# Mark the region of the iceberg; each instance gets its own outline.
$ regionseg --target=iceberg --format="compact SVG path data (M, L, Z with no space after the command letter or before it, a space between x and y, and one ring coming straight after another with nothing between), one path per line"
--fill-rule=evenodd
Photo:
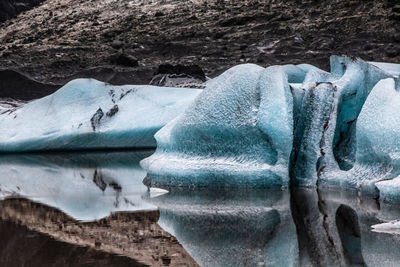
M326 72L308 64L276 66L265 68L250 64L239 65L230 69L215 79L208 81L205 89L185 111L156 133L157 147L156 153L140 163L149 172L144 182L149 186L166 187L180 186L187 187L241 187L302 186L311 187L318 186L354 188L379 197L379 182L400 176L399 154L400 150L400 129L396 123L400 118L398 64L370 63L347 57L331 56L331 72Z
M114 86L91 79L78 79L70 82L54 93L48 96L16 107L5 109L0 109L0 152L19 152L49 150L73 150L119 148L132 148L155 147L156 143L153 136L157 131L187 108L202 90L195 89L129 85L123 86Z
M390 184L391 188L399 193L397 183L398 177L400 173L400 130L398 123L400 119L399 113L400 109L400 94L396 85L396 81L392 77L378 82L369 95L363 106L357 121L356 130L356 138L357 142L356 149L355 165L351 171L346 175L348 181L354 180L358 181L357 186L367 192L372 191L384 199L395 199L384 196L388 194L386 185Z
M92 221L101 219L115 212L122 211L156 210L155 206L142 200L142 195L146 193L148 189L141 183L146 173L139 165L140 160L150 155L153 151L135 151L133 152L101 152L29 154L0 155L0 200L8 198L25 198L58 209L77 220L86 221Z
M246 64L233 67L218 77L208 82L206 87L189 108L159 131L155 136L157 143L157 149L156 153L141 163L151 177L157 177L156 179L148 178L145 182L152 186L166 185L214 187L254 187L287 186L289 182L287 165L288 167L293 138L293 99L284 67L275 66L264 69L258 65ZM301 74L303 70L297 69L300 74L293 72L294 65L292 69L294 80Z

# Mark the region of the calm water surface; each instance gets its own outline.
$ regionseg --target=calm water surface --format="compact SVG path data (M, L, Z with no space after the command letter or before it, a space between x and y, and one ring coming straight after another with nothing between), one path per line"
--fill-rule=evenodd
M150 155L152 151L129 152L53 153L42 154L0 155L0 266L139 266L143 265L168 266L322 266L400 266L400 226L394 222L374 230L371 226L400 220L400 205L384 203L355 193L331 190L300 189L291 191L279 190L172 190L168 192L155 189L149 190L141 183L146 174L140 167L139 161Z

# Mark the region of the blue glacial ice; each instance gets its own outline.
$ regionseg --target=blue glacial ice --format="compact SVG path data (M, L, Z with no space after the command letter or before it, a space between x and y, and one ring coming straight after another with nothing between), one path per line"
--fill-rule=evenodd
M153 186L159 184L172 184L182 186L211 186L254 187L275 185L279 186L289 184L288 167L293 137L293 99L290 89L287 76L283 68L278 66L270 67L265 69L256 65L248 64L233 67L218 77L208 82L206 88L186 111L164 127L156 134L157 150L155 154L141 163L151 176L157 175L159 179L156 183L150 182ZM304 72L298 67L298 73L292 71L294 80Z
M204 90L147 86L113 86L89 79L81 79L70 82L54 94L38 100L12 108L2 105L0 117L0 152L19 152L26 151L152 147L157 146L156 152L141 163L148 173L144 184L160 187L178 186L189 187L253 187L321 186L353 188L392 201L400 192L397 185L400 178L400 128L397 124L400 108L400 97L399 64L369 62L345 57L331 56L331 72L327 72L307 64L275 66L265 68L252 64L239 65L208 81Z
M92 221L106 217L115 212L122 211L156 210L155 206L142 200L142 195L146 193L148 189L141 183L146 173L139 165L139 161L152 152L136 151L134 152L112 152L68 153L26 154L0 155L0 200L7 198L25 198L58 209L77 220Z
M295 186L321 186L354 188L373 195L379 195L379 184L384 180L396 178L400 173L399 157L400 147L400 128L397 124L400 109L398 64L370 63L346 57L331 56L331 73L306 64L277 66L265 68L250 64L233 67L218 77L208 82L205 89L188 109L155 134L157 142L157 152L140 163L148 172L145 182L149 186L242 187Z
M26 104L16 108L0 109L0 152L14 152L46 150L96 149L109 148L122 148L155 147L154 135L158 130L184 110L201 91L197 89L175 88L148 86L113 86L91 79L79 79L70 82L53 94Z
M323 184L326 180L329 184L334 181L338 183L341 177L348 176L348 171L352 169L356 163L357 141L357 121L364 104L369 94L380 80L391 77L389 74L372 65L365 62L344 57L335 57L331 58L331 74L327 76L310 73L311 79L306 78L302 88L306 90L301 103L300 116L296 123L296 128L294 134L294 143L290 169L294 185L313 186L318 182ZM353 177L348 177L342 182L356 185Z

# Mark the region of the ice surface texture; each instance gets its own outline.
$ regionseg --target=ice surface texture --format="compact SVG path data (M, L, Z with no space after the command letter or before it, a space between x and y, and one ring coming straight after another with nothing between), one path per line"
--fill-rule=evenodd
M382 180L391 179L399 175L400 128L398 124L400 111L399 81L396 70L398 65L377 63L371 64L358 59L331 56L331 74L307 64L278 66L263 68L250 64L235 66L208 83L206 88L185 112L169 123L156 134L157 152L141 163L149 173L145 181L148 185L157 186L265 187L270 186L313 186L320 185L359 188L373 194L380 193L375 184Z
M92 149L111 148L155 147L156 143L153 136L158 130L184 110L193 100L199 94L200 90L196 89L157 87L153 86L113 86L91 79L79 79L70 82L53 94L43 98L18 107L7 109L0 109L0 152L15 152L39 150Z
M201 186L231 186L235 187L281 185L288 184L288 166L293 137L293 98L290 90L287 76L282 67L272 67L265 69L256 65L248 64L234 67L208 83L206 88L188 109L156 134L157 144L157 151L154 155L142 162L143 166L148 170L150 175L161 175L156 183L186 186L194 185ZM292 76L297 79L299 75L295 72Z
M251 64L239 65L228 70L217 78L207 81L205 90L146 86L113 86L89 79L81 79L70 82L56 93L41 99L12 107L2 105L0 119L0 152L11 152L49 150L124 148L151 147L156 146L154 134L157 141L157 152L141 163L148 173L145 183L152 186L240 187L303 186L334 186L352 188L387 199L394 199L400 192L400 132L400 98L399 65L364 61L345 57L332 56L330 74L308 64L276 66L265 68Z

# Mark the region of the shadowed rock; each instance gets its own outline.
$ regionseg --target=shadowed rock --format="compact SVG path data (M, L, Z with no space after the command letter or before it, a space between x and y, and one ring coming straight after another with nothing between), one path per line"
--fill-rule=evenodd
M28 10L42 3L45 0L4 0L0 1L0 23L12 18L16 16L20 13L24 11Z
M16 71L10 70L0 70L0 98L10 98L24 100L30 100L40 98L50 94L56 91L60 86L58 85L41 83L20 73Z

